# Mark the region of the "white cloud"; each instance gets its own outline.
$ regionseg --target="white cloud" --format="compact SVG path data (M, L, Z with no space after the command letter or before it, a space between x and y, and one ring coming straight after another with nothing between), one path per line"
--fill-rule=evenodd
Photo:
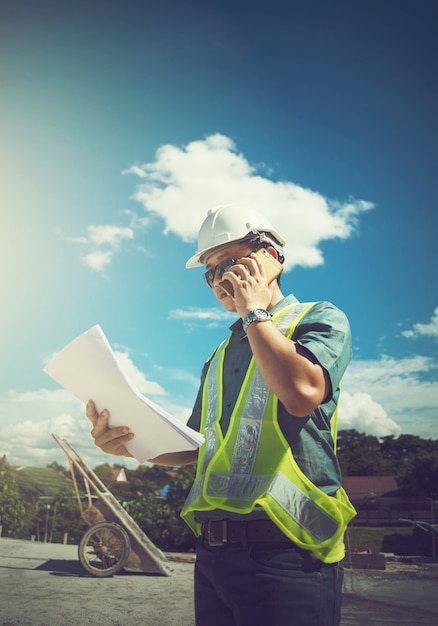
M65 464L67 458L51 436L52 432L68 440L92 468L103 462L124 464L129 467L136 467L139 463L133 459L105 455L95 446L90 434L92 426L85 413L85 406L69 392L60 388L54 390L42 389L23 392L12 390L0 396L0 457L6 453L8 462L17 465L45 466L53 460ZM177 404L175 400L168 397L167 391L158 383L148 379L135 365L127 351L118 349L114 351L117 360L123 370L140 392L150 397L159 396L161 406L178 419L185 423L189 417L191 407ZM182 372L167 372L170 378L182 378ZM197 385L197 381L192 378L190 382L192 386Z
M343 381L340 406L339 428L354 428L361 432L382 436L391 434L410 433L426 438L438 439L437 407L438 403L437 361L431 358L417 356L399 360L389 357L366 361L354 360L348 369ZM63 389L50 390L40 389L34 391L20 392L12 390L0 397L0 456L6 454L8 462L17 465L45 466L53 460L65 464L66 458L51 436L52 432L67 439L93 468L100 463L122 463L129 467L137 467L137 461L107 455L96 448L90 435L91 425L86 417L84 405ZM143 393L160 396L160 406L185 423L191 411L190 403L178 403L159 384L149 380L134 364L126 351L117 350L116 354L123 369ZM185 379L191 388L197 386L199 380L182 372L168 370L166 374L168 379L180 380ZM207 314L214 318L214 311L198 309L193 311L174 310L176 317L193 314L194 322L200 316Z
M90 423L85 416L84 406L68 392L62 389L52 391L45 389L21 393L13 390L0 397L0 412L3 417L0 426L0 455L6 454L8 462L17 465L24 465L43 466L54 460L64 463L66 459L51 436L52 432L68 439L74 445L84 446L85 451L88 447L95 454L89 433L91 429Z
M325 240L336 238L345 239L351 236L357 227L359 218L362 213L373 208L373 204L366 201L353 199L343 202L328 200L318 193L289 181L275 181L261 175L270 171L265 164L251 165L245 156L237 152L236 146L230 138L216 133L202 140L192 141L182 148L168 144L157 149L155 162L140 165L136 164L123 172L136 175L142 180L133 197L142 204L147 213L147 217L139 217L135 212L127 210L122 212L130 221L128 226L113 224L92 224L88 226L86 235L66 239L71 242L78 243L89 248L81 257L86 266L93 271L104 274L123 242L134 239L137 232L142 231L150 225L150 215L156 215L164 221L164 234L173 233L188 243L196 240L199 227L206 215L207 210L213 206L232 203L247 204L264 213L277 227L286 240L286 270L298 265L312 267L322 264L324 260L320 245Z
M103 273L111 262L114 254L120 247L121 243L125 240L134 238L134 229L130 227L124 227L110 224L106 225L88 225L86 238L76 238L75 242L88 243L91 247L91 251L81 257L86 266L96 272Z
M287 267L291 269L294 265L315 266L323 263L323 256L319 246L323 240L337 238L344 239L350 237L357 226L359 215L373 207L373 203L352 199L343 203L328 200L318 193L287 181L273 181L260 175L256 167L251 165L244 155L238 153L232 139L220 134L215 134L203 140L194 141L181 148L167 144L158 149L154 162L141 165L136 164L124 172L138 175L142 180L134 196L148 212L159 216L165 221L164 234L172 232L186 241L194 241L208 208L221 204L247 204L264 213L278 228L287 241L286 249Z
M139 462L126 458L107 455L96 447L90 433L92 426L86 416L84 405L63 389L54 391L43 389L38 391L22 393L10 390L7 395L0 396L0 413L4 417L0 424L0 457L6 455L8 462L15 465L45 466L54 460L66 465L67 457L52 437L52 433L66 439L80 454L91 467L104 463L122 463L129 467L137 467Z
M380 437L388 435L393 435L397 436L401 433L401 428L394 420L390 419L384 408L379 404L367 393L357 392L351 394L343 390L340 397L339 410L339 420L338 429L353 429Z
M437 361L431 358L420 356L398 359L385 356L378 360L354 360L350 365L343 379L341 396L346 395L345 402L342 410L346 413L340 417L341 424L355 424L348 426L360 431L377 433L386 430L388 434L396 434L395 424L405 433L415 434L427 438L438 438L438 423L436 418L438 402L438 383L436 379ZM368 407L369 411L365 417L364 407Z
M107 267L110 263L112 259L113 255L113 251L95 250L81 257L86 266L93 270L97 272L104 272Z
M153 381L148 380L143 373L135 365L127 352L115 351L114 354L122 370L137 388L140 392L146 395L166 395L166 392L161 385Z
M75 243L82 244L84 245L89 243L87 237L83 236L80 236L76 237L70 237L64 238L68 241ZM55 233L59 235L59 236L63 236L61 231L59 230L61 229L55 229Z
M438 339L438 306L434 311L430 322L426 324L418 323L414 323L413 329L402 332L402 335L408 338L415 338L421 336L427 336L432 337Z
M99 246L108 245L112 248L118 248L121 242L125 239L132 239L134 236L134 232L132 228L128 227L122 227L115 225L89 225L87 230L88 232L89 239L94 245Z
M215 328L221 326L225 323L231 324L236 318L236 314L217 308L207 308L189 307L186 309L175 309L170 311L168 315L169 319L176 319L181 320L187 329L193 330L198 326L198 322L202 322L204 328Z
M126 209L122 213L130 218L130 227L134 233L134 231L143 231L149 226L151 221L149 217L145 216L139 216L136 212Z
M136 232L145 230L151 221L148 217L139 217L135 212L128 210L121 212L128 217L130 221L129 226L122 226L115 224L92 224L87 227L87 234L76 237L65 237L60 229L55 229L55 233L71 243L81 244L83 246L88 246L88 251L81 255L81 259L88 268L99 273L104 273L112 261L115 254L126 240L133 240Z

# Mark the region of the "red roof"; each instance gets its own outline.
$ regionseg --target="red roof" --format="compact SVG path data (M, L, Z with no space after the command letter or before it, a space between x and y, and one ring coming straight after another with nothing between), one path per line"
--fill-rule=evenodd
M166 469L165 474L171 478L176 478L174 477L178 476L178 471L171 470L167 470Z
M396 496L399 490L395 477L391 476L344 476L342 482L343 487L351 499L355 499L362 498L372 493L378 496Z
M124 469L125 468L113 469L115 468L111 469L111 470L113 478L116 482L127 484L127 480L126 473Z

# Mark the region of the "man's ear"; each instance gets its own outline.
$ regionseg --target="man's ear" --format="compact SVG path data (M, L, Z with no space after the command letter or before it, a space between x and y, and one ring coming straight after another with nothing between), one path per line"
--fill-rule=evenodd
M269 246L265 248L274 258L278 260L278 256L279 256L277 251L273 246Z

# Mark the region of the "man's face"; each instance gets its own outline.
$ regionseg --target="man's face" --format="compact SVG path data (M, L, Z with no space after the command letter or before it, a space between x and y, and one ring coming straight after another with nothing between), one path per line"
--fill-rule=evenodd
M236 310L233 299L226 290L231 288L230 283L222 279L223 270L229 266L235 264L232 262L244 257L249 256L253 249L245 242L233 244L213 253L207 258L206 267L207 271L210 271L210 276L212 279L212 288L219 302L230 312L235 312Z

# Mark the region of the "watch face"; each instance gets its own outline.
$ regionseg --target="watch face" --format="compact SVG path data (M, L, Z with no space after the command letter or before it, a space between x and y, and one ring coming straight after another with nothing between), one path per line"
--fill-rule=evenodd
M255 309L254 311L254 315L257 320L263 321L268 319L271 317L269 313L264 309Z

